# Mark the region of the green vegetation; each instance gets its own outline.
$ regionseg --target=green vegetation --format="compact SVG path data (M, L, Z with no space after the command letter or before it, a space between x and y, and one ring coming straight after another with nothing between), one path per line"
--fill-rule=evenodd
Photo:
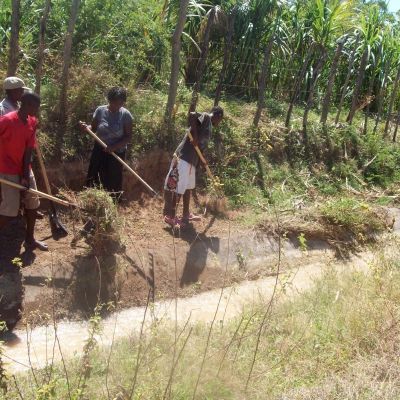
M88 188L78 194L78 203L81 208L74 211L77 218L85 223L84 231L87 236L88 241L94 254L98 255L107 254L120 245L121 239L120 235L121 225L121 219L118 214L117 207L109 193L103 190L94 188Z
M400 103L398 88L400 30L398 16L389 13L383 1L335 0L280 1L272 0L210 0L189 2L182 38L181 69L171 124L165 125L164 112L170 85L171 35L176 25L181 2L150 0L127 1L122 8L116 1L94 0L80 2L74 31L66 111L66 123L62 122L60 72L66 61L63 57L64 38L70 12L71 0L53 2L48 18L45 37L44 66L39 79L36 75L39 62L39 22L46 5L45 0L21 0L18 72L32 87L40 81L43 100L41 141L48 159L61 152L64 159L87 158L93 141L77 129L78 120L89 121L96 106L105 102L104 93L112 85L122 84L128 88L129 96L127 104L135 118L134 139L129 150L129 159L135 159L156 146L171 151L182 137L194 84L198 78L201 94L197 110L207 110L217 101L225 108L227 117L221 127L214 132L214 143L208 157L233 206L263 207L274 202L309 193L308 183L320 195L340 194L345 186L360 191L376 186L385 190L398 180L399 150L396 140L399 119L397 113ZM0 0L0 77L5 75L10 59L7 51L11 30L11 0ZM200 53L210 23L207 58L201 76L197 76ZM300 176L308 173L312 174L306 181ZM260 85L264 71L267 83ZM282 185L287 189L284 197L280 192ZM261 118L257 122L255 116L260 111Z
M338 199L333 199L321 205L320 209L323 218L325 218L329 224L338 225L347 229L351 232L359 236L367 234L368 232L381 231L386 228L386 224L384 218L380 215L373 212L368 204L356 200L352 198L342 198Z
M223 123L214 132L207 158L233 208L252 209L245 222L254 224L276 213L290 216L282 221L284 232L294 233L304 251L311 233L332 241L344 240L336 232L349 233L359 241L386 228L385 216L376 205L397 205L400 156L397 136L400 120L400 17L388 12L385 2L356 0L204 0L200 1L156 0L65 0L53 1L45 30L39 27L48 0L0 0L0 79L8 73L21 75L31 88L41 83L42 109L40 138L48 162L87 160L93 141L78 130L78 120L89 122L95 107L105 103L104 93L112 85L124 85L130 94L126 105L135 119L133 143L129 145L128 162L138 158L157 146L171 152L181 139L187 123L187 112L199 89L198 111L208 110L217 102L227 111ZM192 398L199 377L197 397L207 399L285 399L400 398L397 342L399 338L397 323L400 294L397 243L388 247L392 253L377 260L372 274L349 273L339 276L330 270L311 292L273 304L272 312L265 316L268 305L262 303L254 313L246 312L237 320L214 328L208 344L208 326L187 326L176 340L174 328L155 323L145 336L116 343L111 354L93 347L99 321L97 313L83 360L68 361L68 377L60 366L8 381L6 399L124 399ZM110 197L101 191L89 190L78 196L87 212L79 215L81 219L92 218L86 235L95 255L114 253L109 246L120 245L120 222ZM186 16L181 49L172 53L171 36L178 25L180 11ZM19 44L8 50L17 29L12 29L12 15L19 23ZM172 78L172 59L179 59L177 88ZM78 6L77 21L69 23L72 4ZM177 93L166 116L167 100L175 87ZM69 55L67 26L71 25L72 51ZM45 33L44 51L40 53L40 32ZM5 385L0 357L0 388ZM246 261L239 251L236 258L243 267ZM207 362L199 376L203 354ZM200 187L207 189L205 178Z
M196 397L203 399L317 399L321 400L346 399L394 399L400 397L398 353L397 343L400 338L398 325L400 292L399 245L397 240L387 236L379 246L369 271L359 272L337 272L329 266L311 290L296 296L285 296L289 280L283 276L271 311L266 314L267 304L260 303L253 311L247 310L235 320L214 327ZM135 337L115 343L111 353L106 349L85 352L85 382L81 377L83 361L75 360L67 363L72 398L105 399L161 399L168 390L174 344L180 355L174 371L169 397L175 399L188 399L192 397L206 345L209 326L200 324L179 328L180 335L175 343L174 327L159 322L154 323L141 338ZM49 376L50 368L36 373L38 381L37 387L29 374L17 375L19 390L24 399L69 399L64 369L57 366ZM261 333L255 365L246 392L245 388L260 329ZM17 394L14 383L9 381L9 391L4 399L14 399ZM79 395L74 395L80 382L82 391ZM133 387L133 397L129 396Z

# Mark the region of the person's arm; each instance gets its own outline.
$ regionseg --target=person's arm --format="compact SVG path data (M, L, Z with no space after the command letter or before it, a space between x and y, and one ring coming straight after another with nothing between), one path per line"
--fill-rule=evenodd
M192 135L193 139L192 143L193 143L194 147L198 145L198 116L196 112L191 112L189 116L189 121L190 131Z
M29 189L30 166L32 159L33 148L29 147L27 147L24 154L23 161L23 173L21 179L21 184Z

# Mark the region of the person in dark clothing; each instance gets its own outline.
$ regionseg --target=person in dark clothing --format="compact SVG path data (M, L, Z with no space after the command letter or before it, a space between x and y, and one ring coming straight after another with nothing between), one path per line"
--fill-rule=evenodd
M174 154L168 174L165 181L164 190L164 221L168 224L174 227L184 227L188 222L200 220L200 217L190 213L190 202L191 190L195 189L196 181L196 169L199 165L200 160L194 146L197 145L203 153L206 148L211 135L212 127L217 125L222 121L224 113L222 108L218 106L212 109L210 113L203 113L191 112L189 115L189 128L193 138L193 142L189 139L188 134L186 134ZM181 219L176 216L176 208L182 196L183 198L183 215Z
M89 165L86 183L86 187L101 187L110 193L117 201L120 197L122 192L122 165L110 154L114 152L124 160L127 146L132 137L133 119L131 113L124 107L127 97L126 89L119 87L114 87L109 90L107 95L108 105L103 105L97 108L94 113L91 125L91 130L97 133L100 139L107 144L107 148L103 149L98 143L95 142ZM81 123L82 130L86 124Z

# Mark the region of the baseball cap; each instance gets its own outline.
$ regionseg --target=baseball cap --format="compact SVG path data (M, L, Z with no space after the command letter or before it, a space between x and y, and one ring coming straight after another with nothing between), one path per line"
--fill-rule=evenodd
M4 81L3 86L4 90L10 90L22 88L26 90L28 90L30 89L26 87L24 81L21 79L17 77L7 77Z

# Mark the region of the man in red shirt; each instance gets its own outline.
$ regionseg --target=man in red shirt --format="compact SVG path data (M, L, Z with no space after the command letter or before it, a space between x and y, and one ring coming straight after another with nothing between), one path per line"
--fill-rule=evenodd
M36 183L32 173L30 164L33 151L36 145L36 128L38 122L36 116L38 113L40 105L40 97L33 93L25 93L21 99L21 108L17 111L11 112L0 118L0 177L7 180L21 184L29 188L36 189ZM36 211L40 204L38 197L27 192L23 195L24 210L24 214L26 218L26 230L25 247L30 250L39 249L44 251L48 250L47 244L37 241L34 237L34 231L37 214ZM17 216L19 211L21 196L20 191L3 184L1 188L0 217L0 229L12 218Z

